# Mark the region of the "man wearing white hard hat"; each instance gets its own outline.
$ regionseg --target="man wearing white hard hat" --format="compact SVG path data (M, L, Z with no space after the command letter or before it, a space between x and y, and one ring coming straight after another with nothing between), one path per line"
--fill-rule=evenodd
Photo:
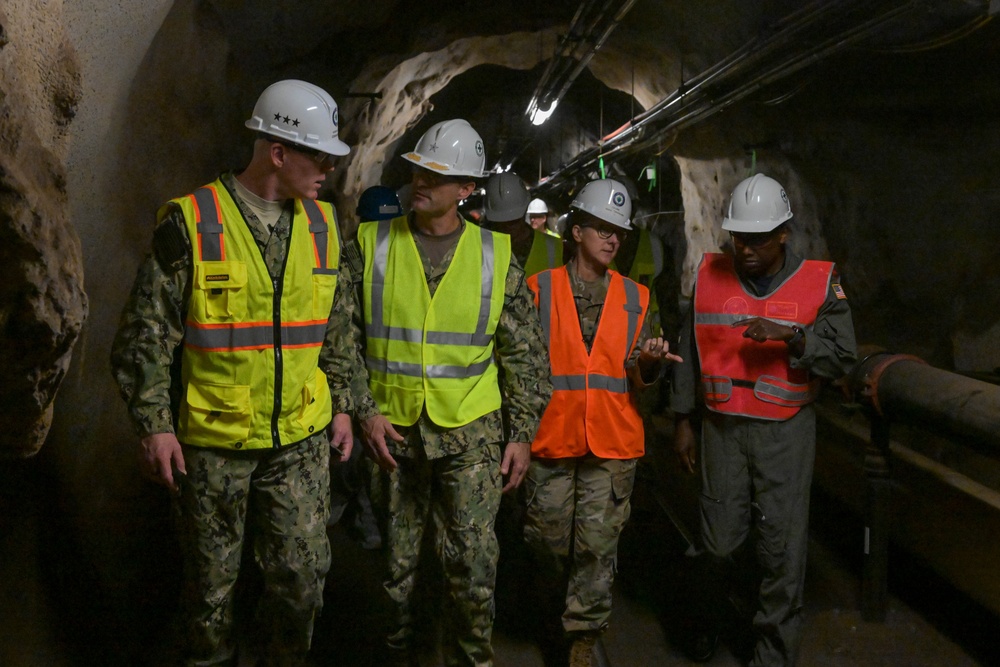
M715 648L726 597L725 578L734 554L753 533L761 579L753 624L756 640L752 665L794 665L801 635L810 489L815 449L815 400L822 380L840 379L856 361L856 346L849 304L832 262L800 259L786 248L792 211L784 188L772 178L759 174L740 182L732 192L728 214L721 226L732 238L732 254L706 253L698 270L691 312L682 328L679 352L686 361L674 367L671 406L675 413L675 447L683 467L692 473L698 462L693 418L701 419L701 563L705 576L698 577L700 608L690 650L696 659L706 660ZM700 396L705 410L696 411Z
M458 203L470 196L485 173L485 150L479 134L463 119L433 124L404 158L413 165L409 215L360 225L354 273L359 302L355 318L363 334L368 386L359 386L357 414L369 455L382 468L376 491L388 516L389 577L384 584L396 610L387 641L392 664L417 664L413 617L420 559L438 557L444 577L445 613L441 617L443 653L446 665L493 665L491 641L498 546L493 527L503 492L519 488L528 465L531 441L550 392L541 329L522 270L512 257L509 236L481 228L458 215ZM420 552L426 536L433 537L434 555Z
M187 631L179 642L182 665L232 664L236 659L236 636L250 637L261 664L303 665L311 643L314 620L322 606L324 581L332 559L325 527L330 509L329 465L332 445L336 458L349 457L352 443L350 378L357 368L350 282L342 271L339 233L332 206L315 198L336 157L351 149L338 138L337 103L322 89L304 81L284 80L269 86L260 96L245 127L255 131L251 163L161 207L153 234L152 251L140 268L113 346L112 368L140 441L140 469L147 478L171 491L176 505L185 584L182 607ZM246 541L252 544L252 557L262 576L262 591L250 630L234 631L234 590Z
M566 232L572 255L565 267L540 272L529 279L546 335L554 393L532 445L532 460L526 481L525 541L535 556L537 588L543 595L543 637L565 639L561 646L542 646L545 653L565 651L567 655L553 655L553 665L568 661L569 667L590 667L594 643L607 627L611 613L611 591L617 560L618 538L628 519L637 461L644 453L644 429L634 393L658 380L662 363L679 360L661 337L647 337L643 325L649 306L649 289L608 268L630 229L631 201L622 183L610 178L588 182L571 203Z
M543 270L563 265L563 243L561 237L551 235L539 230L524 222L526 214L529 209L529 193L520 178L513 172L492 173L486 184L485 211L486 227L510 236L513 254L529 277Z

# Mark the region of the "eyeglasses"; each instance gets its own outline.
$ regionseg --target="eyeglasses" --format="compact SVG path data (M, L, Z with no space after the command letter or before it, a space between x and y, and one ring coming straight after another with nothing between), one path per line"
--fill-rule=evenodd
M735 245L757 249L765 246L773 240L776 236L775 231L769 232L750 233L742 232L730 232L730 237Z
M269 137L268 140L273 143L277 143L296 152L300 153L309 157L318 165L331 164L334 156L328 153L311 148L299 145Z
M621 228L609 226L600 226L584 225L585 228L593 229L601 239L608 239L613 235L617 236L619 241L624 241L628 235L628 230Z

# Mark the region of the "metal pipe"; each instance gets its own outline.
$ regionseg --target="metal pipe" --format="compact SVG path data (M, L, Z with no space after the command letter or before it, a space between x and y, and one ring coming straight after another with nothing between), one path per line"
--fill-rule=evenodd
M742 72L754 64L760 65L770 56L784 47L805 29L826 18L831 10L848 11L857 2L814 3L786 17L778 31L764 39L758 39L748 43L633 119L605 143L593 149L584 150L555 172L540 180L543 191L555 188L560 180L583 170L599 156L607 157L612 154L644 147L663 135L702 119L732 104L764 86L793 73L863 38L885 23L914 8L918 3L911 0L859 25L850 28L803 52L789 54L775 65L763 68L748 82L741 82L732 90L713 97L702 90L713 83L736 80ZM643 141L647 126L666 116L673 106L680 104L680 108L672 111L674 117Z
M963 436L965 444L976 445L991 455L1000 458L1000 386L932 367L916 357L878 352L865 358L851 374L851 385L861 397L868 400L877 413L893 420L915 422L952 435Z

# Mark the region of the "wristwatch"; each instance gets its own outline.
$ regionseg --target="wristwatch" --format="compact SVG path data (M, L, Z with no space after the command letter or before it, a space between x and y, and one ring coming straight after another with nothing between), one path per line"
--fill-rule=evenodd
M800 327L796 325L792 325L791 328L795 334L785 343L790 347L795 345L804 338L805 336L804 330Z

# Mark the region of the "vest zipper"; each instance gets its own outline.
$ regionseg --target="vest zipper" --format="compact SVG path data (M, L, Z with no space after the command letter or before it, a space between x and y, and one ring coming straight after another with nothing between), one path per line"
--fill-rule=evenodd
M281 329L281 302L283 287L283 278L289 256L292 251L294 218L290 226L287 246L279 276L272 279L273 289L273 334L275 343L274 350L275 369L273 410L271 420L272 447L276 449L282 447L278 427L282 404L281 398L283 389L283 363Z

